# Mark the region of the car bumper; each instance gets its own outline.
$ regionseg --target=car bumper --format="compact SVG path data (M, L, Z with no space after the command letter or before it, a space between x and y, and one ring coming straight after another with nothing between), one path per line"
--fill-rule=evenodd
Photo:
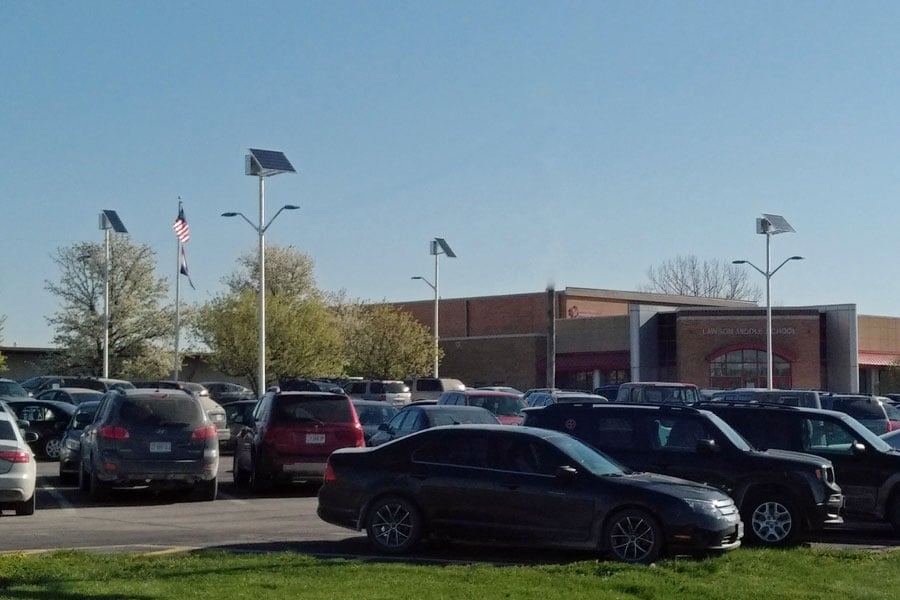
M107 461L96 473L97 479L105 483L116 485L181 484L191 484L212 479L217 476L218 466L218 456L214 460L192 461L152 462L137 462L123 461L115 462Z
M36 478L34 474L29 472L21 473L17 472L15 473L11 472L0 475L0 504L24 502L33 496L35 489L35 482Z
M844 522L843 516L844 512L845 499L842 494L831 494L824 503L816 505L815 509L810 512L808 527L812 530L817 530L826 525L840 524Z
M703 518L692 523L685 523L681 526L670 528L667 542L671 548L691 551L718 552L729 551L740 547L742 538L744 534L744 526L736 511L733 516L724 516L716 518Z

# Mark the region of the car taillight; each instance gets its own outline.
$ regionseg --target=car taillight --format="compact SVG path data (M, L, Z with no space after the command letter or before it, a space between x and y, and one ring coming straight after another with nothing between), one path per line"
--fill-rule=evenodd
M114 439L121 440L130 438L128 430L122 427L108 425L99 428L99 433L100 437L108 439Z
M217 438L217 429L215 425L208 425L195 429L192 434L192 440L201 440L212 439Z
M330 461L329 459L326 463L324 474L324 481L327 482L336 480L336 477Z
M0 460L3 460L14 463L28 463L30 460L30 454L25 451L18 450L16 451L6 451L0 452Z
M356 440L355 447L365 447L366 445L363 426L358 422L354 423L354 428Z

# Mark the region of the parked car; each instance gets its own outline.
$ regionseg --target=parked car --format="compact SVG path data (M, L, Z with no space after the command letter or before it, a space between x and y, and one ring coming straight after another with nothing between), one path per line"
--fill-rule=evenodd
M81 435L85 427L94 420L100 400L81 402L77 407L68 425L65 430L60 444L59 465L59 478L62 483L74 482L78 480L81 458Z
M401 381L389 380L363 380L359 381L352 381L346 384L343 389L351 398L386 402L398 408L410 402L411 398L410 387Z
M34 396L45 390L63 387L75 387L91 389L104 393L112 389L129 389L134 387L132 383L126 380L98 377L50 375L33 377L22 382L22 386L26 389L29 395Z
M614 402L623 403L691 405L700 402L702 398L698 387L692 384L669 382L628 382L620 385Z
M592 391L593 394L598 395L605 397L611 401L617 399L618 390L621 384L606 384L595 388Z
M891 445L846 413L836 411L765 405L749 405L734 403L710 403L703 408L715 413L746 437L754 446L804 452L820 456L832 462L836 477L845 495L845 509L848 520L870 520L874 518L891 523L895 531L900 534L900 454Z
M467 390L443 392L438 401L438 405L475 406L485 408L494 414L502 425L520 425L523 419L522 411L525 407L525 402L521 396L509 393L466 389Z
M246 426L253 426L254 420L253 413L258 401L254 399L229 402L222 405L226 415L226 422L230 431L230 435L228 440L221 444L222 449L233 450L235 444L239 433Z
M459 379L449 378L420 377L405 379L404 382L409 388L411 396L411 401L428 400L436 400L446 391L455 391L467 389L466 387Z
M211 398L208 390L201 383L183 381L167 380L141 380L131 382L139 388L160 390L167 389L184 391L193 395L200 401L210 420L216 427L218 440L221 445L228 446L232 445L231 438L231 431L228 426L225 410Z
M86 401L97 401L103 396L103 392L88 388L68 387L61 387L44 390L35 395L34 399L55 401L78 405Z
M29 395L26 389L16 381L10 379L0 378L0 398L7 400L25 399L29 397Z
M357 413L360 422L363 428L366 445L370 445L371 439L379 430L380 426L387 423L397 414L398 410L396 407L389 403L377 400L364 400L351 398L354 407Z
M801 537L801 530L819 530L824 524L840 523L843 498L830 461L821 457L779 450L758 451L724 421L711 412L678 405L638 405L599 403L595 404L554 404L540 409L527 409L525 424L570 433L634 470L661 473L713 485L732 496L740 509L747 531L748 541L769 546L789 546Z
M528 397L528 407L541 407L560 402L574 403L577 402L586 402L590 403L599 402L608 402L607 398L603 396L584 392L556 390L558 391L540 392L536 392Z
M75 410L75 406L68 403L27 398L20 400L6 401L8 405L18 418L27 422L23 431L35 433L37 437L30 445L35 450L35 454L44 458L55 460L59 458L60 445L63 434Z
M474 389L492 391L498 391L517 394L524 397L524 392L516 388L508 386L479 386Z
M23 433L19 430L14 415L6 412L0 412L0 510L14 510L17 515L33 515L36 507L36 466L33 454L28 444L36 441L36 435L29 432Z
M792 406L800 406L812 408L822 408L820 392L813 390L790 390L759 388L739 388L731 390L719 390L711 393L710 401L739 402L748 402L765 403Z
M739 547L743 528L732 498L710 487L665 476L630 472L611 459L568 435L546 430L496 425L461 425L433 428L375 448L337 450L328 459L325 481L319 492L317 515L327 522L356 530L365 530L372 546L381 553L404 554L424 538L461 540L488 543L499 541L527 546L597 549L625 562L651 563L664 553L684 549L691 551L724 551Z
M381 426L369 441L369 446L377 446L419 431L437 426L467 424L499 424L497 417L487 409L474 406L465 406L410 404L402 409L387 423Z
M216 428L210 421L199 400L189 393L179 390L126 389L107 392L101 401L94 420L84 428L81 439L81 459L79 473L79 488L95 500L103 497L113 488L124 487L179 488L189 490L200 500L213 501L217 497L219 455Z
M840 394L828 394L821 396L822 408L843 412L854 418L877 435L900 429L900 410L886 398L875 396Z
M350 398L345 395L325 392L301 392L285 391L275 388L266 393L255 408L252 423L242 429L235 444L233 463L234 483L239 487L250 486L259 491L264 490L274 483L297 481L321 481L324 475L326 460L329 454L340 447L365 447L364 432Z
M208 391L210 398L221 405L232 402L247 400L254 400L258 399L251 389L241 385L231 382L211 381L200 382Z

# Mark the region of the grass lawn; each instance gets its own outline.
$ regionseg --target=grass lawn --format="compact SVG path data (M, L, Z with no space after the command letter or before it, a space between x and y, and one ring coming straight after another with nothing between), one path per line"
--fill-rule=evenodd
M630 566L612 562L590 561L531 566L443 566L312 558L301 554L229 554L213 552L158 556L110 555L64 552L45 555L5 555L0 558L0 599L67 600L94 598L106 600L181 599L282 599L297 598L326 599L496 599L632 599L647 600L696 599L761 600L792 599L895 599L900 593L900 552L828 551L799 548L786 551L743 549L710 559L668 559L650 567Z

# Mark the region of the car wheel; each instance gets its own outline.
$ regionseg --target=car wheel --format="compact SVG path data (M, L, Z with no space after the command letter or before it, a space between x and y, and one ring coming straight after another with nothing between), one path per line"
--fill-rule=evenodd
M87 493L90 489L90 479L88 474L84 466L80 464L78 479L79 491Z
M195 490L196 498L201 501L212 501L216 500L218 487L218 480L217 477L210 480L202 481L196 484Z
M258 459L255 457L251 459L250 486L254 492L259 493L268 491L272 486L272 479L260 468Z
M60 454L61 440L58 438L51 438L46 441L43 447L44 455L48 458L58 460Z
M90 499L94 501L102 500L106 496L108 489L108 485L98 479L95 472L91 472L89 478L89 488L88 490Z
M797 537L800 522L796 511L791 503L779 495L775 494L757 494L747 499L742 507L742 515L745 525L745 532L749 533L747 541L755 544L775 547L791 545Z
M648 564L657 560L661 553L663 544L663 537L661 528L651 514L641 509L626 509L614 515L607 524L604 537L607 549L613 556L617 560L628 563L639 563Z
M36 505L36 493L33 493L31 498L16 505L15 511L17 515L24 516L33 515L35 511Z
M388 554L399 554L407 552L421 539L424 531L424 522L420 512L414 504L403 498L395 496L386 496L373 503L368 513L366 524L366 530L370 542L377 551Z
M233 455L233 478L235 486L239 488L245 488L249 486L251 478L250 472L242 469L240 466L237 454Z

